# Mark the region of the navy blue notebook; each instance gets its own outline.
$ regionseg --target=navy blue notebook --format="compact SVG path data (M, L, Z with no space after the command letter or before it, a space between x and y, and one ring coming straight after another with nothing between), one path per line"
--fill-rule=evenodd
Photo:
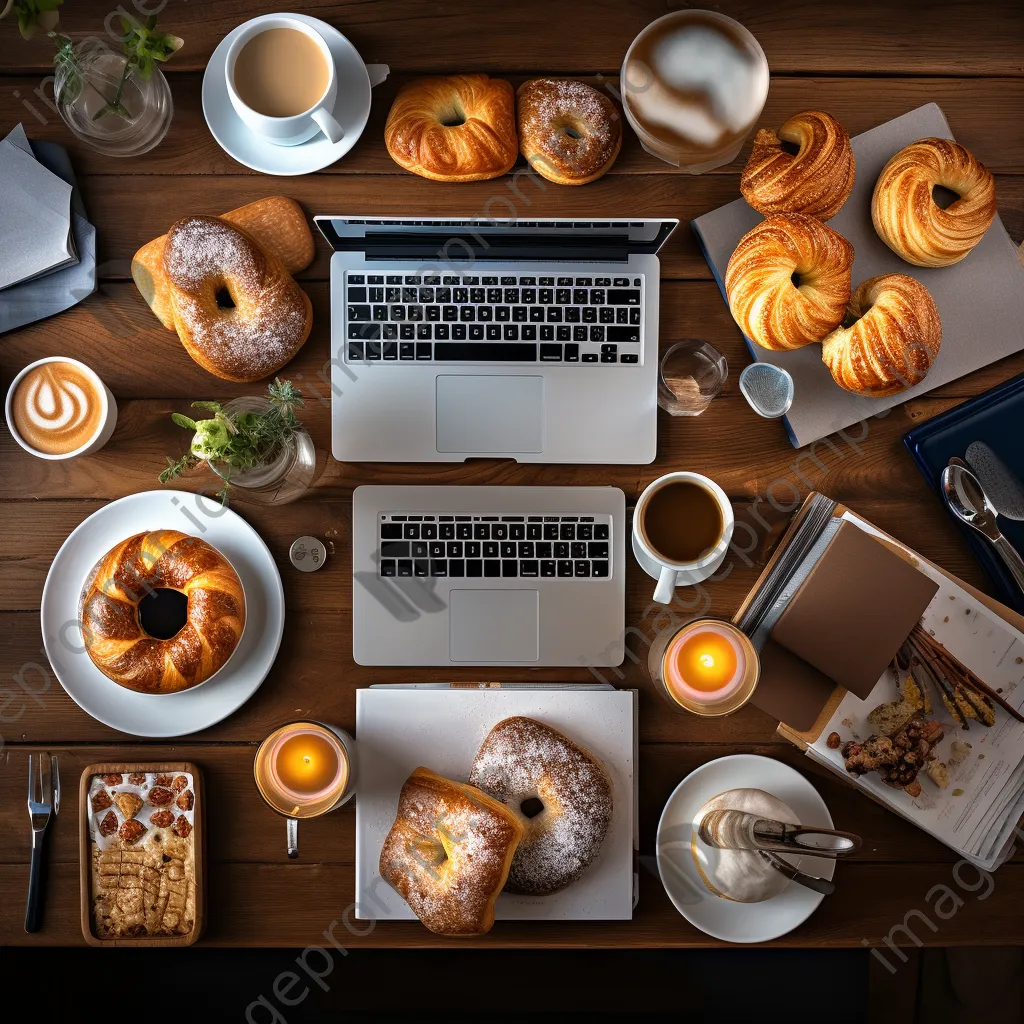
M963 459L969 444L978 441L988 444L1010 470L1024 481L1024 373L1010 381L929 420L905 435L904 442L931 487L939 494L941 472L953 455ZM970 546L992 581L996 595L1004 604L1024 614L1024 597L1001 560L989 543L972 529L960 523L950 513L950 517L964 534ZM1000 516L998 521L1001 531L1018 551L1024 553L1024 523Z

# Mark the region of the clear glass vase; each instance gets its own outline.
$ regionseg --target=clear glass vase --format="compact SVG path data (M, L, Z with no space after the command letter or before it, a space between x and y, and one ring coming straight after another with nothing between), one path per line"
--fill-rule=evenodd
M96 150L113 157L128 157L143 154L158 145L169 128L173 114L173 103L168 82L158 67L153 68L149 78L145 78L134 68L126 68L127 57L103 42L92 39L76 44L71 58L59 59L55 72L54 92L59 113L73 134Z
M228 500L252 501L264 504L283 504L296 500L309 488L315 478L317 462L315 447L308 433L300 428L287 439L263 465L244 470L231 468L229 478ZM254 396L238 398L225 404L224 412L228 415L251 411L264 412L273 407L268 399Z

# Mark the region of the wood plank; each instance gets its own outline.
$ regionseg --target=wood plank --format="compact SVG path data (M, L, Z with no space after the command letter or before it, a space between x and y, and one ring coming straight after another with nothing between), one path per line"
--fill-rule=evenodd
M141 745L137 742L119 746L46 746L59 757L64 794L61 813L50 835L49 853L51 868L72 869L79 863L77 822L82 811L76 790L84 767L97 763L151 763L188 759L199 766L205 787L208 864L285 863L284 821L262 803L254 784L252 767L256 744L209 745L188 743ZM838 828L861 834L865 845L847 863L956 863L956 854L931 837L865 797L848 784L815 764L794 747L778 740L767 744L679 743L642 744L638 769L642 783L639 806L641 851L652 852L661 811L679 781L707 761L739 752L779 759L804 774L821 793ZM30 851L30 832L24 825L23 792L27 775L27 754L38 747L10 746L4 751L5 769L0 776L0 828L9 839L0 850L0 864L27 865ZM300 824L300 860L309 863L355 866L355 817L354 802L329 815Z
M1004 131L1007 116L1024 116L1024 80L1017 78L911 78L889 79L789 77L775 75L758 127L777 127L795 111L809 107L825 109L839 119L853 136L925 103L936 102L943 108L956 137L995 173L1024 174L1024 140L1019 133ZM219 147L204 123L201 100L202 73L186 72L171 76L176 111L171 128L161 146L131 161L131 174L253 174ZM72 137L53 108L50 88L39 90L39 77L9 77L0 91L0 124L23 122L31 138L53 141L68 147L78 174L123 175L121 166ZM405 175L383 146L384 125L390 105L400 86L414 76L394 73L375 92L370 120L355 148L324 173ZM609 174L684 174L644 152L633 131L626 128L622 151ZM585 77L588 82L618 98L618 77ZM750 147L750 139L735 162L709 174L734 174L745 165ZM515 74L508 79L517 87L526 77Z
M488 935L472 939L447 939L432 935L416 922L355 921L354 871L348 866L298 861L288 864L211 864L208 876L208 928L200 944L211 946L294 947L328 943L323 934L329 928L347 951L363 948L619 948L623 947L672 948L724 946L700 932L678 915L657 880L645 868L642 874L639 904L629 922L498 922ZM893 865L850 863L838 866L836 893L826 898L813 916L795 931L764 946L849 947L880 946L887 962L898 969L902 960L892 947L1020 944L1024 937L1019 908L1024 897L1024 864L1006 864L987 882L966 865L954 873L949 863ZM81 945L77 872L69 866L51 871L42 931L25 935L19 915L27 887L26 866L0 864L0 903L11 910L0 917L0 943L36 946ZM311 952L309 969L326 973L326 962ZM960 903L934 889L946 885ZM350 933L341 922L346 911L353 928ZM331 970L335 969L341 954L332 955ZM935 913L936 905L948 916L944 920ZM911 933L898 930L905 920Z
M529 176L463 183L457 188L409 175L388 178L386 189L377 176L315 174L278 183L253 175L204 176L199 189L195 179L178 175L129 175L119 178L117 188L110 188L107 176L83 176L80 183L91 220L100 227L97 245L101 279L129 278L131 257L142 245L164 232L176 219L187 214L218 214L271 194L285 194L299 201L310 215L338 213L373 215L480 217L503 221L526 220L536 217L585 218L631 217L644 218L680 218L681 226L665 244L660 255L663 279L711 279L711 272L688 225L690 220L739 197L737 174L695 176L681 182L677 175L661 173L638 176L608 175L585 187L560 189ZM996 184L998 208L1012 239L1024 236L1024 175L998 176ZM318 238L316 259L309 269L298 276L302 280L325 280L329 277L328 246Z
M164 329L148 309L132 283L107 280L95 294L57 318L37 322L5 336L0 351L0 379L10 379L27 363L49 355L72 355L94 365L118 399L160 397L191 400L216 396L220 400L252 393L262 385L233 383L214 377L187 356L175 334ZM697 336L715 345L725 356L731 370L722 395L737 395L739 370L751 361L746 345L716 284L710 281L666 281L661 284L661 351L685 337ZM330 350L329 285L325 282L305 282L304 287L314 306L314 322L310 339L281 373L299 382L313 402L315 393L329 395L327 384L319 378ZM1024 370L1024 351L931 391L930 399L972 398ZM147 353L142 361L137 356L141 349Z
M584 15L570 6L556 7L541 0L498 6L478 0L425 6L415 0L316 0L303 5L303 12L320 16L347 34L367 62L380 62L414 73L534 71L574 73L616 73L631 39L648 23L667 11L662 0L637 0L629 5L607 0L589 4ZM1013 0L990 0L982 8L955 0L907 0L895 5L885 0L866 0L852 8L803 0L769 6L754 0L731 0L717 8L741 21L760 40L773 72L965 75L1020 75L1021 9ZM161 10L160 23L186 40L167 66L172 74L204 67L217 43L236 25L254 15L278 10L269 0L219 0L215 6L170 2ZM0 68L47 70L51 54L43 41L24 45L12 30L0 35ZM65 30L75 37L103 33L103 20L111 10L106 0L67 4L61 14Z

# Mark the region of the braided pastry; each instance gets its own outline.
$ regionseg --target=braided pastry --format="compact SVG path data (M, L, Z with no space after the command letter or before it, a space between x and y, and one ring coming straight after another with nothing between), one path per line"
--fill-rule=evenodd
M996 213L994 177L964 146L949 139L926 138L913 143L894 155L884 167L876 183L872 200L872 219L877 233L890 248L910 264L926 267L943 267L959 262L977 245L993 221ZM942 186L958 194L959 198L944 210L933 199L934 186Z
M821 340L842 322L851 291L851 272L854 256L853 246L843 237L813 217L803 214L779 214L766 218L741 239L728 263L725 285L732 316L748 338L765 348L775 350L795 349Z
M901 274L889 274L868 279L860 285L852 297L848 312L854 323L831 333L822 343L822 358L837 384L849 391L869 397L883 397L899 393L922 382L940 350L942 331L940 318L934 301L927 288L914 278Z
M741 191L748 204L766 216L786 212L804 213L825 221L837 214L852 190L855 173L855 159L849 137L840 122L825 112L804 111L791 116L776 133L768 128L757 131L752 151L741 178ZM794 154L785 150L782 142L794 144L799 150Z
M513 90L507 81L479 74L419 79L409 83L399 91L389 112L385 127L385 143L391 157L405 169L427 178L444 181L470 181L497 177L508 171L516 161L518 153Z
M94 665L109 678L128 689L151 694L167 694L190 688L208 679L225 664L238 645L245 623L245 602L240 578L225 557L207 542L177 531L170 530L136 534L115 546L93 567L81 594L81 618L85 648ZM187 622L176 635L163 641L146 633L139 622L139 603L153 589L172 589L187 595Z

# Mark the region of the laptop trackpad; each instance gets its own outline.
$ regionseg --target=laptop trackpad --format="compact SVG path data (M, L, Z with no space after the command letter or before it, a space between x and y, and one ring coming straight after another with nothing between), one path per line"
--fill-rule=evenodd
M444 375L436 377L436 448L439 453L538 453L544 450L544 378L539 376L471 375Z
M449 593L450 606L449 617L450 638L449 655L451 661L478 664L497 662L530 662L539 660L539 592L530 590L454 590Z

